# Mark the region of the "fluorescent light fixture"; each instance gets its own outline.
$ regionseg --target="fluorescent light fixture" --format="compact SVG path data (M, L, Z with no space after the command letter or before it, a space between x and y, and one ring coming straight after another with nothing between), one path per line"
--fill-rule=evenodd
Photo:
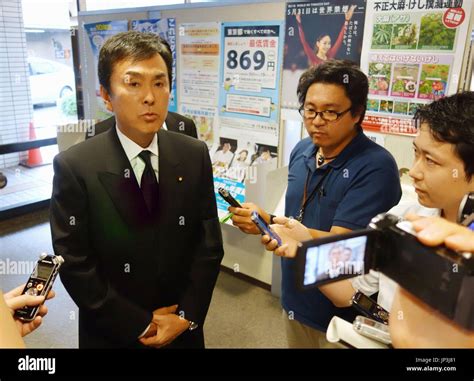
M25 29L25 32L28 33L45 33L45 30L41 29Z

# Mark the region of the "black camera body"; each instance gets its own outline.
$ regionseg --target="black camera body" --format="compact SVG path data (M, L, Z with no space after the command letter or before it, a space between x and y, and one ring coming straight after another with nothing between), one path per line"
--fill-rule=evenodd
M396 282L402 287L430 306L458 324L470 330L474 330L474 299L472 295L474 288L474 257L469 253L459 253L449 249L444 246L430 247L424 245L410 232L405 229L400 219L392 215L377 216L369 226L379 233L374 237L373 250L369 256L372 260L372 268L383 273Z
M371 269L381 272L396 282L402 287L433 308L466 329L474 330L474 299L472 295L474 288L474 256L469 253L458 253L443 246L431 247L423 245L411 231L411 223L389 214L381 214L374 218L367 229L351 233L332 236L315 240L304 242L297 255L298 287L305 289L367 273ZM313 276L315 259L310 256L327 256L329 262L333 265L335 261L330 262L331 250L337 245L345 249L350 248L354 255L352 262L340 262L338 267L341 271L328 271L323 268L316 270L320 276ZM325 270L329 275L324 279L321 275ZM318 257L317 264L325 263Z

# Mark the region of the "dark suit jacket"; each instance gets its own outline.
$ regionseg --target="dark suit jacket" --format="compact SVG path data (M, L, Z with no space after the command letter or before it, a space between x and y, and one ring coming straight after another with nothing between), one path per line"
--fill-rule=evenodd
M66 259L60 273L63 284L79 308L79 347L99 347L104 348L141 346L137 339L152 319L152 311L160 307L178 304L186 319L199 323L199 328L182 334L172 345L179 347L204 347L204 341L202 329L223 255L222 239L217 214L211 165L207 147L203 142L178 133L162 130L158 134L159 158L159 207L157 216L150 216L132 169L118 138L115 127L107 131L72 147L54 158L54 176L50 215L54 252Z
M165 121L167 128L170 131L179 132L194 138L198 138L197 134L197 130L195 124L193 120L173 112L169 112ZM94 136L104 132L115 126L115 117L113 116L98 123L94 126L94 130L87 131L86 136L86 140Z

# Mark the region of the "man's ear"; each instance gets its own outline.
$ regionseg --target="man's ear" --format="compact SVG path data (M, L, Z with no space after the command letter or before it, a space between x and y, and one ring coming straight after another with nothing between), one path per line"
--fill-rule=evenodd
M355 122L361 125L363 120L361 120L362 115L364 112L365 111L363 107L361 107L354 113L353 117L357 119L359 121ZM350 111L351 113L352 115L352 111Z
M108 111L113 112L113 107L111 101L110 96L106 89L101 85L100 86L100 94L104 101L104 103Z

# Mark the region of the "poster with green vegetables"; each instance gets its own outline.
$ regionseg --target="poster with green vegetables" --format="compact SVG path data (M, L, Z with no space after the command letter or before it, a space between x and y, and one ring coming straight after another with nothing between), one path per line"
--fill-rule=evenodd
M364 43L361 56L361 69L367 74L369 83L369 93L365 118L362 124L365 129L381 132L412 135L416 133L412 118L417 109L425 104L454 93L462 86L465 75L461 72L464 52L464 46L470 35L469 23L474 1L441 1L419 0L413 1L367 0L364 36Z
M372 49L390 49L390 45L392 36L393 24L375 24L373 28L372 39L372 46L371 44Z
M447 93L448 80L449 76L450 65L446 64L424 64L421 68L420 84L419 88L418 97L420 99L424 99L435 100L445 96Z
M391 42L391 49L416 49L417 43L418 29L418 25L415 23L403 23L401 24L394 24Z
M420 36L418 45L418 49L427 50L439 50L446 51L444 50L453 51L457 29L449 28L443 24L443 13L437 12L435 13L429 13L421 17Z
M371 49L384 50L418 50L441 51L452 51L454 47L458 28L449 27L445 24L443 12L429 12L422 14L415 12L411 14L391 14L384 17L375 16L372 30Z
M417 89L418 79L419 65L415 64L408 64L398 63L394 65L394 70L391 89L391 96L409 98L414 98Z
M421 16L417 14L398 14L394 13L383 17L379 15L375 15L372 36L371 49L384 50L412 50L417 49L420 26L420 22Z
M383 95L387 95L388 93L391 77L391 73L392 65L388 63L375 62L371 62L369 65L369 71L368 75L369 81L369 94Z

